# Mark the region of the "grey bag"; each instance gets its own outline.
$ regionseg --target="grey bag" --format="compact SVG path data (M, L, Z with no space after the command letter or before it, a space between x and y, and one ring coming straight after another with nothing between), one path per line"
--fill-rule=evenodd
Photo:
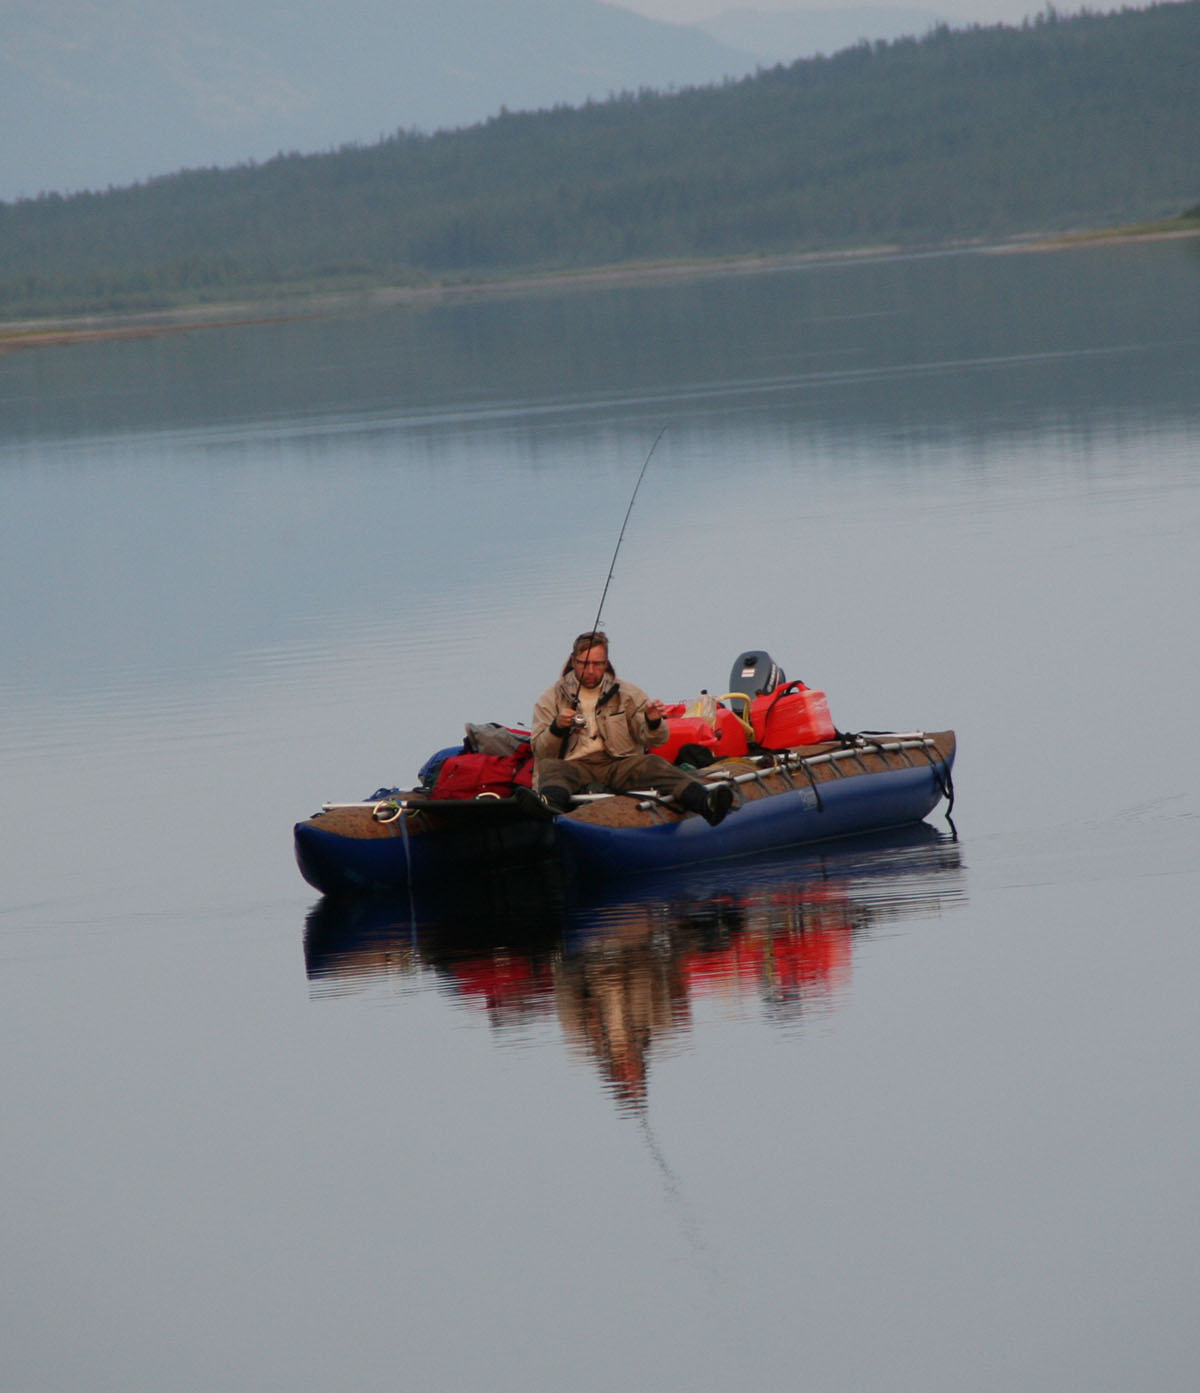
M478 724L466 723L465 728L466 734L465 743L467 748L473 752L504 756L513 754L519 746L527 742L528 737L520 735L496 723Z

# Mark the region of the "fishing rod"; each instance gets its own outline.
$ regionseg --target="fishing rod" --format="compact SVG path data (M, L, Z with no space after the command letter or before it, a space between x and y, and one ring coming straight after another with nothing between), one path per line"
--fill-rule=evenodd
M655 438L646 456L633 489L612 557L608 574L602 592L595 619L588 633L594 636L599 635L599 625L608 590L613 577L618 556L637 495L653 455L667 428L664 424ZM581 729L587 723L580 711L580 700L578 694L573 701L575 713L572 724ZM567 736L563 736L563 751L566 749Z
M613 554L607 578L605 582L595 620L590 631L593 635L598 633L601 616L610 583L614 575L616 562L624 537L627 525L640 487L654 453L667 429L665 424L656 437L646 456L635 484Z

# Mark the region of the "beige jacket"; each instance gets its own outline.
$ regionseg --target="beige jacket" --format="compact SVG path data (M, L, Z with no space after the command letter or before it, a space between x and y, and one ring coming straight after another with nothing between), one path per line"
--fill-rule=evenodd
M644 715L648 695L635 685L618 681L611 666L604 677L596 710L597 727L609 755L616 758L641 754L666 742L669 736L665 720L654 729L649 726ZM556 717L561 710L574 707L580 684L569 669L536 703L531 726L531 745L536 759L569 758L585 733L573 728L565 734L552 728Z

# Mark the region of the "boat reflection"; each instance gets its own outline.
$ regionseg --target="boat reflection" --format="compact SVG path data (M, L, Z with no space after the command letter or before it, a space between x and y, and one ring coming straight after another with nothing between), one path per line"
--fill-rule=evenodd
M618 897L578 899L561 879L509 877L444 888L435 899L320 900L307 917L305 961L315 996L377 989L408 990L436 987L485 1016L496 1030L509 1032L544 1023L558 1026L570 1047L595 1065L620 1106L636 1110L645 1105L649 1060L688 1033L701 1002L790 1023L833 1005L849 984L854 940L901 916L932 916L964 894L959 843L926 823L894 832L807 848L792 854L641 878Z

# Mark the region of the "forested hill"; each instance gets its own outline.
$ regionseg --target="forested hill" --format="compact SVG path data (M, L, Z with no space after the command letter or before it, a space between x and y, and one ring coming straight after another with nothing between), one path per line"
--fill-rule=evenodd
M178 174L129 189L0 205L0 317L96 308L127 309L313 288L349 288L677 258L702 258L875 244L936 242L1173 216L1200 200L1200 0L1134 11L1062 18L1051 12L1020 28L938 29L923 39L864 45L717 87L664 95L647 92L580 108L501 116L465 131L428 136L403 133L375 145L310 156L284 155L261 165Z

